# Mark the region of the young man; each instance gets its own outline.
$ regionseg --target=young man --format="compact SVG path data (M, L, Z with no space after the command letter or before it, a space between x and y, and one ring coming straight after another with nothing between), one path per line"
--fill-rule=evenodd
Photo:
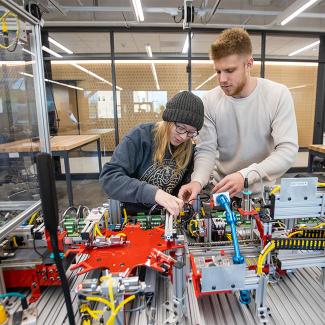
M244 178L248 176L250 189L254 193L262 192L259 181L260 174L264 185L271 185L293 165L298 150L297 129L292 96L286 86L264 79L252 77L250 74L253 64L251 40L247 32L240 28L224 30L211 47L211 56L217 76L220 85L207 93L203 99L205 111L204 125L200 133L198 144L196 148L194 171L191 177L191 182L180 189L179 197L185 200L193 200L208 182L213 170L214 186L212 192L229 192L232 197L243 191Z

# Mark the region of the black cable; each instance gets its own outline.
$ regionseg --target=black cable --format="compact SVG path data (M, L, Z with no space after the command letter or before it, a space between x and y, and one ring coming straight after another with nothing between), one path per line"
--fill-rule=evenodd
M33 231L33 247L35 252L43 259L45 257L37 250L36 245L36 241L35 243L36 237L35 239L35 234Z
M152 212L158 207L161 205L158 204L156 204L152 206L148 213L148 216L151 216Z
M183 18L181 17L179 18L181 19L177 20L176 19L177 16L173 16L173 19L175 23L180 23L181 22Z

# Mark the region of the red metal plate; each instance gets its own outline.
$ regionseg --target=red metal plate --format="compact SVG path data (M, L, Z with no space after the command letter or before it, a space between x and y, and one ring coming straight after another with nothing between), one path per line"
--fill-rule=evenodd
M103 247L101 248L82 246L79 250L78 254L87 254L89 255L87 259L73 266L71 269L81 268L81 271L77 274L82 274L98 268L108 269L112 272L122 272L127 271L126 275L130 274L134 268L141 265L145 265L152 249L155 248L161 252L180 247L184 247L181 245L177 245L173 242L167 242L163 237L165 229L158 227L148 230L141 229L139 224L134 225L128 225L120 232L126 235L129 242L121 246ZM116 232L106 230L105 236L116 235Z

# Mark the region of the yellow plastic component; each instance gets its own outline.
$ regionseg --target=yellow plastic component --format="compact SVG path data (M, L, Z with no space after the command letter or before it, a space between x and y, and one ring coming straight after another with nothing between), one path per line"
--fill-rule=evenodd
M123 224L124 226L127 222L128 218L127 213L125 207L123 210L124 218Z
M301 231L297 231L290 233L288 236L288 238L291 238L299 234L303 234L303 232Z
M277 185L279 186L275 186L274 188L270 193L270 195L273 195L281 189L281 186Z
M0 305L0 323L1 325L6 323L7 319L8 320L6 311L5 307L1 304Z

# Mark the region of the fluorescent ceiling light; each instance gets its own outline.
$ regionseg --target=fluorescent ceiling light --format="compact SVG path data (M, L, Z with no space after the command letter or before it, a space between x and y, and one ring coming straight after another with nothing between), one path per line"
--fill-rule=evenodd
M47 79L43 79L46 81L51 83L60 85L75 89L83 91L85 89L80 87L79 87L63 83L52 80Z
M148 43L146 46L146 51L148 56L151 57L153 56L152 53L151 47Z
M312 43L308 45L293 52L287 55L289 56L293 56L300 53L312 48L320 44L320 40L317 41Z
M53 44L64 51L69 54L73 54L73 52L69 49L64 46L60 43L50 37L48 37L49 42Z
M21 50L23 51L31 55L31 56L35 56L34 53L33 53L30 51L24 48Z
M54 51L50 49L45 46L42 46L42 50L56 57L61 58L62 58L62 56Z
M35 61L0 61L0 65L13 66L21 66L30 65L35 63Z
M142 10L141 0L132 0L132 2L136 18L138 22L140 21L144 21L143 8Z
M60 85L71 88L79 90L82 90L83 92L84 89L80 87L75 86L63 83L48 79L43 79L47 82ZM30 77L32 78L35 77L31 74L23 72L19 73L24 76Z
M26 72L22 72L19 74L29 77L33 77L33 75L32 74L24 73Z
M287 89L291 90L305 88L309 86L312 86L310 85L305 84L305 85L294 86Z
M156 69L154 63L151 63L151 69L155 82L157 91L158 90L160 90L160 88L157 75Z
M184 54L188 52L189 44L189 39L188 34L187 34L184 44L182 51L183 55ZM191 35L191 39L192 39L194 34L192 32Z
M74 64L72 63L81 64L109 64L112 62L109 60L53 60L52 59L51 64L55 65L66 64Z
M307 9L316 2L320 0L309 0L308 2L303 5L295 11L282 21L281 22L280 24L283 26L285 25L301 13Z
M75 63L72 63L73 66L82 71L86 73L103 82L110 85L111 86L113 86L113 84L105 79L101 77L93 72ZM121 87L117 86L115 87L119 90L124 90Z
M310 62L283 62L271 61L267 61L266 60L265 65L282 66L296 66L313 67L318 67L318 63Z
M195 90L198 90L199 89L208 82L217 76L217 72L215 73L206 80L200 84L200 85L195 88Z

